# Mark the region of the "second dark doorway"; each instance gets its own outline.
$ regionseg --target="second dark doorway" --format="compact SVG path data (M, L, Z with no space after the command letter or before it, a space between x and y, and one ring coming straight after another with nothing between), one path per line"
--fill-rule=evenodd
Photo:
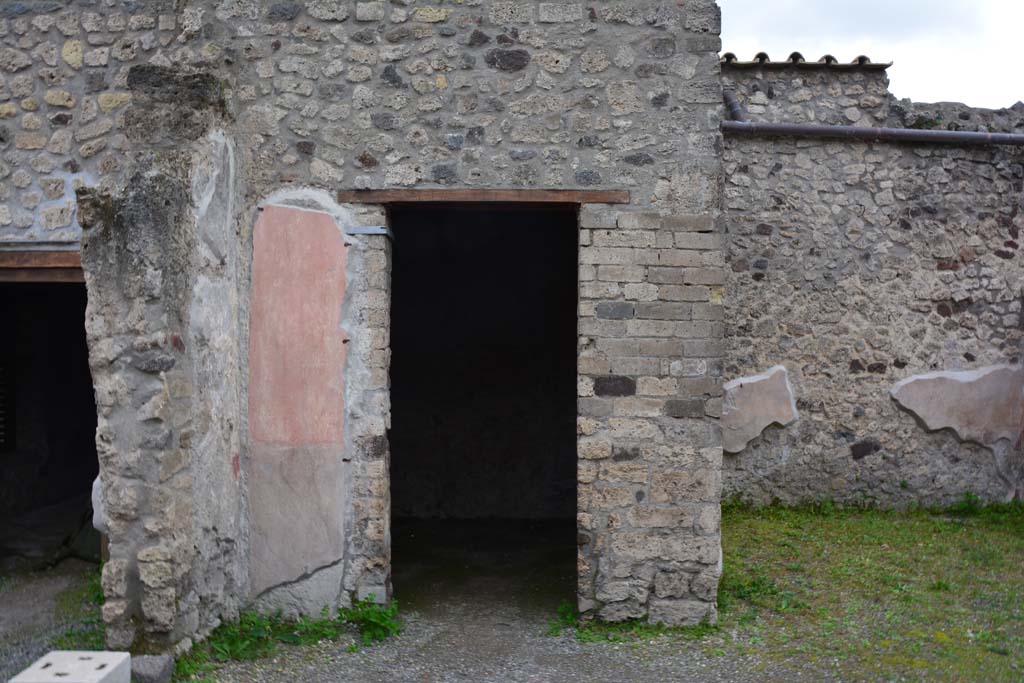
M392 208L390 220L395 236L392 272L391 471L394 584L398 599L415 602L418 594L436 595L469 580L498 580L505 571L521 580L505 592L530 592L533 583L568 599L574 594L576 487L577 214L574 206L441 206ZM522 583L534 570L546 576Z

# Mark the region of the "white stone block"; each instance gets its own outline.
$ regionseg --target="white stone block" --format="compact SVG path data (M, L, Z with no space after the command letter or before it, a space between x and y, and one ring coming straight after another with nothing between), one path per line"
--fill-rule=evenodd
M126 652L54 651L41 658L25 670L10 680L10 683L130 683L131 673L130 654Z

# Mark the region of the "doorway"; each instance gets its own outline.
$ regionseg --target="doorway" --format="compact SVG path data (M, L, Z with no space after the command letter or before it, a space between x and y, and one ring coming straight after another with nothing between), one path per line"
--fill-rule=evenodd
M394 234L391 331L391 425L392 564L394 593L404 605L426 610L481 595L550 611L562 600L574 600L576 567L576 400L578 217L573 205L449 205L392 206L389 219Z
M0 337L0 570L47 566L69 556L98 560L100 540L92 525L90 489L98 471L95 437L97 420L85 332L86 287L81 283L1 282L0 287L0 318L4 332Z

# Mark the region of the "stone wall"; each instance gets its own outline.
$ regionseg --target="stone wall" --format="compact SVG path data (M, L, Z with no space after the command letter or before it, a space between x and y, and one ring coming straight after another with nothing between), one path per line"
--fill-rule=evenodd
M761 503L821 500L888 505L950 504L969 491L993 501L1020 495L1023 479L1019 439L977 443L950 429L930 431L890 397L890 389L900 380L939 370L965 370L1020 361L1022 281L1017 242L1024 223L1024 153L1019 148L927 146L727 137L725 151L728 225L727 378L748 377L780 363L787 368L801 417L788 427L771 426L738 454L725 456L725 494ZM792 68L764 73L757 70L728 70L723 81L750 104L751 119L861 124L866 120L898 127L1024 132L1024 108L989 112L958 105L920 105L892 100L879 101L884 80L874 72L807 72Z
M422 1L84 0L62 4L42 0L10 3L0 13L0 150L0 239L6 246L81 246L90 299L87 325L99 415L98 445L105 502L110 516L111 558L103 574L111 646L162 650L202 634L250 600L247 379L249 276L256 206L279 189L308 185L328 190L427 187L631 189L632 206L587 206L582 213L580 356L580 602L584 610L612 619L639 616L679 624L713 615L719 556L718 524L720 375L724 249L718 215L721 203L719 13L713 1L661 2ZM349 529L337 599L389 591L387 388L388 247L378 238L366 241L365 269L348 287L364 299L345 315L365 316L365 333L352 338L345 378L367 389L356 399L346 394L346 457L351 458Z
M579 605L588 616L687 623L714 617L720 557L723 378L743 378L785 365L800 417L787 428L772 427L725 463L725 492L755 501L950 502L968 489L992 500L1020 493L1020 451L1003 429L992 443L968 429L928 433L888 395L898 381L925 373L1019 362L1021 335L1019 239L1023 165L1020 150L731 138L722 143L722 81L762 120L1021 131L1022 112L915 105L890 99L880 70L794 68L719 70L719 13L713 0L658 2L415 1L87 0L62 4L41 0L0 7L0 244L73 248L80 237L90 299L87 326L99 417L97 440L112 556L103 574L111 646L148 649L184 646L253 599L268 609L304 611L390 591L388 396L391 247L384 236L350 236L342 323L348 335L343 440L329 453L343 499L343 533L324 564L300 562L267 586L252 585L253 505L250 475L249 308L254 227L260 204L331 212L340 228L386 224L382 206L337 206L323 191L395 188L629 189L632 203L580 207L578 422ZM775 389L789 387L773 370Z
M773 62L771 66L739 66L723 65L722 79L724 88L735 92L751 120L778 123L814 123L832 125L886 126L893 100L888 90L888 80L885 70L878 68L854 69L849 65L832 68L817 64L803 64L801 68Z

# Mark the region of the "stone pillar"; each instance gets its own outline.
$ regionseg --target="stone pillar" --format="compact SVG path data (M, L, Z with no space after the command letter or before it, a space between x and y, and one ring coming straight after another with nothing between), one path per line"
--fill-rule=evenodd
M675 58L675 66L691 65L672 85L673 119L661 124L677 148L674 165L661 167L655 186L634 191L633 206L584 205L580 215L579 394L578 447L579 607L584 614L610 620L644 618L657 623L690 624L716 619L716 597L721 568L720 530L721 438L724 268L719 121L722 97L718 71L719 13L714 2L681 2L674 38L659 38L666 46L686 46L686 54ZM656 41L647 50L659 55Z
M688 624L714 618L720 565L721 409L722 297L721 239L713 205L703 214L631 213L600 206L586 206L581 214L581 259L578 456L580 552L579 607L607 620L646 617L653 622Z
M387 433L391 426L390 389L391 239L381 235L364 235L358 238L357 258L349 272L353 278L349 291L349 318L360 333L350 345L347 368L349 409L346 425L348 430L346 446L353 468L348 519L350 523L344 589L349 600L373 598L379 603L391 599L390 474L390 455ZM387 226L384 207L370 205L350 206L358 226Z
M229 136L216 128L220 110L219 83L214 77L146 66L129 71L127 80L136 97L124 118L129 141L143 151L132 155L129 177L119 190L81 189L78 195L78 216L83 229L81 254L88 292L86 328L98 414L97 445L103 503L108 516L110 559L103 571L108 646L117 649L165 651L237 614L242 575L240 503L238 243L234 228L237 159Z

